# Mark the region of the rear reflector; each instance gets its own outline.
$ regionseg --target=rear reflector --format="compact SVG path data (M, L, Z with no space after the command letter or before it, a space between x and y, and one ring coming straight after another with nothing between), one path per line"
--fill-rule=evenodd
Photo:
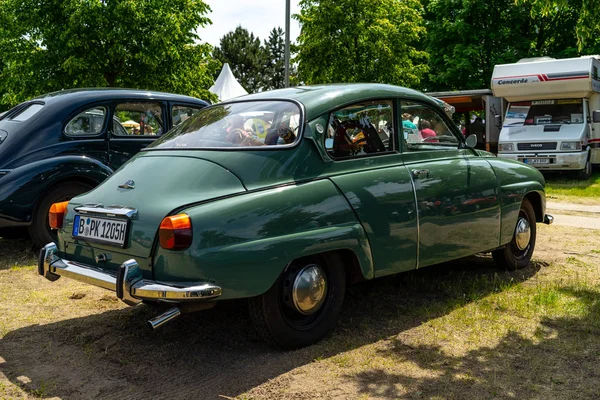
M170 216L163 219L160 226L159 235L160 246L165 249L174 250L180 250L188 248L192 242L192 229L191 220L189 216L185 214L177 214L179 215Z
M49 225L51 229L58 229L62 228L63 224L64 216L66 212L69 201L55 203L50 207L49 214Z

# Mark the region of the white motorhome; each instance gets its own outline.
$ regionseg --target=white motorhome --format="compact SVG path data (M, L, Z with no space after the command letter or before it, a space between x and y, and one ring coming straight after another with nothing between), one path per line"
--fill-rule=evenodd
M600 164L600 112L593 112L600 110L600 56L585 56L577 58L561 59L544 58L522 60L514 64L495 65L493 73L491 87L495 96L504 98L509 102L499 138L499 149L498 156L521 161L536 167L541 170L568 170L579 171L581 177L587 179L591 173L592 164Z

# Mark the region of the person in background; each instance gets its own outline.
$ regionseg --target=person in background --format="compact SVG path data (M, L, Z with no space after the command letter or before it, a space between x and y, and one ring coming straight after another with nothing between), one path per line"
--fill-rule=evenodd
M477 137L477 149L485 149L485 144L486 140L485 135L485 125L480 117L476 117L474 122L470 123L470 134L475 134Z
M402 122L403 128L413 129L417 129L417 127L412 121L412 116L408 113L403 113L402 116Z
M427 120L421 119L420 122L420 135L423 140L428 142L432 142L433 143L438 142L438 140L425 140L428 138L436 137L437 135L435 131L431 129L431 123Z

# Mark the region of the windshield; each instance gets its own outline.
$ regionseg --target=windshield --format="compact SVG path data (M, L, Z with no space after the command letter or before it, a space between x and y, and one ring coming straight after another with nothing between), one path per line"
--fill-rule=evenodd
M583 124L584 120L583 103L582 99L563 99L561 100L543 100L523 102L511 103L506 115L504 126L521 126L536 125L559 124Z
M296 142L299 134L300 120L300 109L295 103L284 101L249 101L212 106L203 109L173 129L149 147L157 149L192 148L250 148L281 145L291 145Z

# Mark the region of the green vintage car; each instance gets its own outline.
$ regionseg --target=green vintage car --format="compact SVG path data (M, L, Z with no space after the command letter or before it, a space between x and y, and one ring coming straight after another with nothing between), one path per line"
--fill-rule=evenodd
M347 284L419 268L483 252L492 252L495 262L512 269L528 265L535 246L536 222L552 223L552 217L545 214L544 178L536 169L473 149L473 138L465 139L437 101L411 89L379 84L341 84L284 89L256 94L207 107L153 143L92 191L51 207L50 224L58 230L58 246L50 242L40 253L39 273L52 281L64 276L111 290L127 304L170 303L173 307L149 322L155 328L185 312L211 307L218 301L247 298L254 326L265 340L281 348L301 347L318 341L335 326Z

